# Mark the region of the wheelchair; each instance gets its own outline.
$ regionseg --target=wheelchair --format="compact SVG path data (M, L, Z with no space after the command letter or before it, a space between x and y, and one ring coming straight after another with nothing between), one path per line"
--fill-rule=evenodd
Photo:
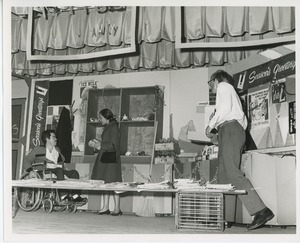
M77 211L77 207L82 206L86 204L86 202L79 202L65 201L60 198L58 189L32 188L20 187L15 189L16 190L17 200L19 207L24 211L29 212L38 210L41 206L45 212L50 213L53 211L57 211L59 212L63 211L67 209L70 213L74 213ZM32 179L43 180L49 180L53 181L55 180L49 167L47 162L40 163L36 163L32 164L33 173L26 172L21 176L20 180Z

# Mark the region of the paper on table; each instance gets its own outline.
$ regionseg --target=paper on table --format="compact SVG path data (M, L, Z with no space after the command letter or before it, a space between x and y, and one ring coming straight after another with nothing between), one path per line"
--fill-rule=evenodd
M189 140L197 142L212 143L210 138L208 138L205 134L203 130L203 132L189 131L188 132L187 137Z
M227 190L233 190L234 188L235 187L231 184L213 184L207 183L206 186L206 188L211 189Z

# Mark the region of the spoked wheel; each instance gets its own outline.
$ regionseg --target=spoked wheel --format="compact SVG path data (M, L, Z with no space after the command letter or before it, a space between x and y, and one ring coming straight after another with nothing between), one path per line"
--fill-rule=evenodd
M43 195L43 190L39 188L26 188L20 187L16 189L17 198L19 207L23 210L26 211L32 211L37 210L40 206L42 201ZM29 173L27 172L22 175L20 179L23 180L30 179L29 177ZM35 173L34 178L36 178L40 179L39 173Z
M71 213L75 213L77 209L77 206L75 204L71 204L66 207L68 207L68 211Z
M54 211L61 212L67 209L67 205L55 205L54 207Z
M48 198L44 200L43 203L43 208L45 212L50 213L53 211L53 203L51 199L49 198Z

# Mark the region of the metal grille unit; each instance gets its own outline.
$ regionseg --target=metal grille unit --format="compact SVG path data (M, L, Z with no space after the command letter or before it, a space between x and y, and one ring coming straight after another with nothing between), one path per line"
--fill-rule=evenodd
M175 217L175 224L177 229L195 230L204 231L224 231L223 206L223 193L207 192L195 192L187 191L185 192L179 192L176 194Z

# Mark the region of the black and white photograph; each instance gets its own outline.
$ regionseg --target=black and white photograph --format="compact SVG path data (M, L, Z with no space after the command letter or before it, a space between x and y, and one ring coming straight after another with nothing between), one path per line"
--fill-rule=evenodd
M2 0L2 91L2 144L3 162L1 167L3 178L3 241L32 242L179 242L300 242L298 225L299 219L299 178L299 168L296 164L296 59L297 39L296 30L300 8L295 0L231 1L177 1L89 0L85 1L29 0Z

